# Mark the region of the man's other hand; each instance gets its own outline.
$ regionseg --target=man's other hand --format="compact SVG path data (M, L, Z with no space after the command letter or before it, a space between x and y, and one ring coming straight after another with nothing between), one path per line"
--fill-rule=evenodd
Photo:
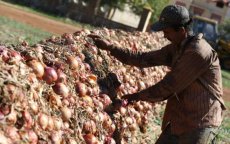
M109 50L110 47L111 49L112 44L107 40L101 39L103 38L99 36L94 34L90 34L89 36L88 34L88 37L92 38L94 42L95 45L99 48L103 50Z

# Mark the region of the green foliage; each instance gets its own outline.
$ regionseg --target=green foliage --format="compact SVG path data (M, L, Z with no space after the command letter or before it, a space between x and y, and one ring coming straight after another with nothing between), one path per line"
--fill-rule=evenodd
M160 14L162 10L169 2L169 0L160 0L162 1L156 0L131 0L131 7L133 11L137 14L141 14L142 11L144 7L147 8L151 9L153 12L151 20L151 22L153 22L157 21Z
M111 7L117 8L121 10L124 10L125 6L125 4L129 1L125 0L101 0L101 5L107 5Z
M151 17L151 22L156 22L157 21L159 17L161 12L166 5L168 5L169 1L170 0L159 0L161 1L157 0L147 0L149 1L149 5L150 5L153 11L152 18Z
M224 87L230 88L230 71L222 70L222 74L223 84Z
M229 140L230 136L230 102L226 101L225 100L225 104L227 107L227 111L224 112L224 118L221 126L219 130L219 132L217 136L217 143L220 144L225 144L230 143L230 138Z
M220 24L218 29L219 29L220 36L221 38L225 38L227 34L228 36L230 33L230 19L225 20L222 24Z
M105 0L101 0L101 5L108 5L108 6L117 8L121 10L124 10L125 4L128 4L130 8L131 8L133 12L139 15L142 13L143 9L143 8L147 8L152 10L153 12L151 20L151 22L153 22L157 21L160 14L162 10L169 2L169 0L136 0Z

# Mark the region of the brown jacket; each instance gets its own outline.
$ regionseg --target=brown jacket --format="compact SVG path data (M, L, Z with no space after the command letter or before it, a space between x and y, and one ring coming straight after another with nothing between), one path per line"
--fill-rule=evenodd
M197 128L212 127L220 126L222 119L222 107L224 110L224 106L222 96L222 86L221 71L218 58L216 53L206 41L202 38L202 34L198 35L187 39L182 42L181 46L177 46L170 44L159 50L142 53L141 52L135 53L128 50L124 50L114 47L110 50L111 54L123 63L140 67L148 67L162 65L170 67L171 71L158 83L138 93L140 96L147 96L149 101L161 101L167 99L167 103L162 126L163 130L170 122L172 133L179 135L181 134ZM218 97L218 101L216 97Z

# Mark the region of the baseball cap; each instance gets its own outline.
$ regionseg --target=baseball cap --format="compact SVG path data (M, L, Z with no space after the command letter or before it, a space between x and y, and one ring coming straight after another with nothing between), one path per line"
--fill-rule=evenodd
M168 5L170 6L166 6L161 13L160 17L158 21L152 25L152 30L155 31L160 31L164 29L165 28L177 26L182 26L189 22L190 20L190 18L188 10L187 11L186 7L178 5Z

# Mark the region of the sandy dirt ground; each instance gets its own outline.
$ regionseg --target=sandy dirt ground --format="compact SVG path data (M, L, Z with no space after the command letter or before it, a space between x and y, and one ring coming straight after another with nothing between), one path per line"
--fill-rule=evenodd
M65 24L64 23L53 20L50 19L45 17L30 13L24 11L11 5L4 2L0 1L0 15L3 16L8 17L17 21L19 21L33 26L49 32L54 34L73 33L76 31L82 29L71 25Z
M73 33L76 31L82 29L71 25L66 24L53 20L34 14L26 12L14 6L1 1L0 2L0 15L8 17L17 21L25 23L33 26L44 30L50 32L54 34ZM224 99L228 101L230 101L230 89L226 89L225 87L224 92Z
M224 100L229 101L230 103L230 89L224 88Z

